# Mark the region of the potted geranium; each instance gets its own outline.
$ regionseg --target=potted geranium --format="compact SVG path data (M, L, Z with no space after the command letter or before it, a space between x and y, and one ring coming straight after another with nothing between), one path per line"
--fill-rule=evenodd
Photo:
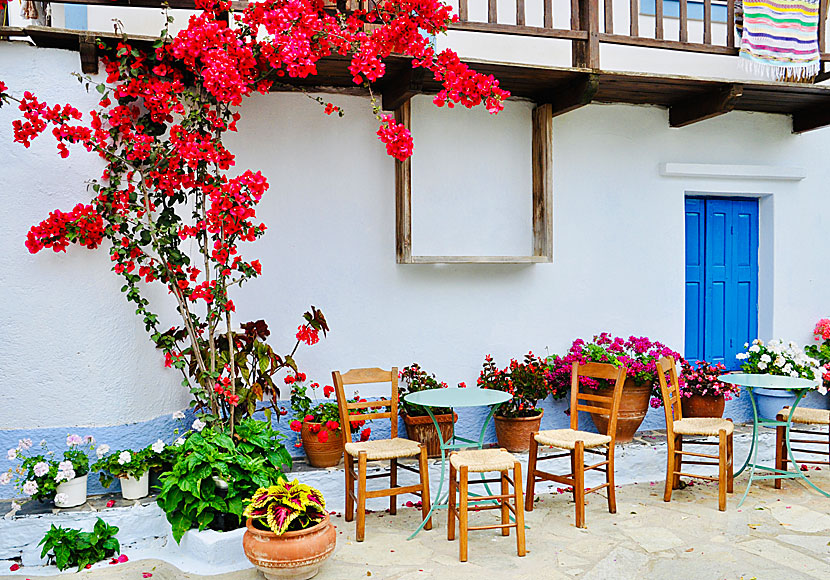
M160 439L151 445L138 451L128 450L122 450L114 451L108 454L101 453L98 460L92 465L91 470L100 472L99 479L104 488L108 488L116 477L121 480L121 487L122 497L127 500L143 498L149 494L149 472L152 465L160 463L160 458L166 447L165 442ZM99 451L104 447L100 446Z
M718 377L726 372L726 368L722 363L713 364L698 360L693 364L683 359L681 363L681 375L683 379L683 383L680 389L682 417L722 417L726 401L731 400L733 395L740 396L740 386L719 381Z
M27 438L20 440L16 448L9 449L7 455L9 460L19 459L22 463L15 469L0 475L0 484L8 484L15 481L18 491L34 500L54 500L56 507L63 508L76 507L86 502L87 492L87 477L89 470L89 453L95 446L95 439L90 435L83 437L70 433L65 441L69 449L64 452L61 459L55 457L55 453L49 450L45 440L40 442L40 453L33 452L34 446L32 440Z
M557 390L565 389L570 387L572 363L600 362L626 366L627 376L624 386L618 414L616 440L620 442L630 441L644 419L648 409L650 400L654 397L660 397L659 382L657 377L656 362L660 357L671 356L677 360L682 359L681 355L658 341L654 341L646 337L629 336L627 340L605 332L593 337L591 343L581 339L576 339L565 356L553 356L548 359L548 378ZM599 432L606 433L608 426L608 414L590 413ZM581 382L585 386L602 390L612 389L612 385L588 378L581 378Z
M551 394L556 398L562 398L567 391L554 389L546 377L547 369L543 360L529 351L520 362L513 358L507 368L499 369L490 355L486 356L477 384L482 388L501 390L512 395L512 399L500 406L494 416L497 440L500 446L512 452L526 452L529 448L529 434L539 430L544 410L537 407L539 401Z
M457 419L451 408L435 408L431 409L441 431L441 440L425 407L409 403L405 400L405 396L411 393L440 388L448 388L447 383L438 381L435 375L427 373L416 362L399 371L399 413L404 420L407 438L426 445L428 456L433 457L440 455L440 440L448 441L452 437L454 423Z
M300 434L300 440L296 445L304 448L309 464L315 467L332 467L338 464L342 456L344 445L337 402L316 400L319 383L313 383L309 385L315 397L314 402L308 394L308 388L303 384L306 379L306 374L298 372L285 378L285 383L292 385L290 404L295 416L290 425L291 429ZM324 397L329 399L334 391L333 387L327 385L323 389Z
M319 490L296 481L290 482L284 481L256 491L243 512L247 519L246 525L247 529L243 537L243 549L252 564L268 578L310 578L316 575L323 562L333 553L336 542L336 532L325 509L325 500Z
M793 341L785 344L782 340L774 339L766 343L758 338L749 343L745 343L746 352L737 354L736 358L742 362L741 369L747 373L798 377L811 380L820 379L819 361L811 357ZM788 390L778 389L754 388L753 393L759 414L765 418L774 420L781 409L785 406L792 405L796 399L796 394ZM827 389L819 382L819 391L825 394Z
M822 388L826 390L830 388L830 319L826 318L819 320L814 329L814 336L818 344L809 345L805 347L805 353L811 357L817 360L820 366L819 372L822 379Z

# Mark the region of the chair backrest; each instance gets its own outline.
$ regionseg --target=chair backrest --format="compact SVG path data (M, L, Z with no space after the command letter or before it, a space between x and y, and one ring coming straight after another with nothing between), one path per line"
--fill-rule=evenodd
M667 431L670 438L673 434L673 422L682 419L682 413L680 401L679 385L679 381L676 369L676 363L673 357L669 356L660 358L656 363L657 372L665 411Z
M612 437L612 446L615 439L617 418L623 386L625 382L627 371L625 366L618 366L608 363L596 363L592 362L584 364L573 362L572 367L570 418L571 429L578 430L578 415L580 411L609 414L608 435ZM614 386L611 394L602 394L608 391L602 391L585 386L580 391L580 380L583 376L592 379L614 381ZM596 403L607 405L602 407Z
M344 443L352 442L352 432L351 423L355 421L365 421L379 419L390 419L391 425L391 438L397 437L398 423L398 367L393 367L388 372L379 368L362 368L354 369L342 374L338 371L331 372L336 393L341 425L344 436ZM346 396L344 386L349 385L376 383L382 383L389 382L391 386L391 393L389 398L370 401L358 402L349 401ZM377 409L377 408L388 409L387 411L364 413L353 413L354 410Z

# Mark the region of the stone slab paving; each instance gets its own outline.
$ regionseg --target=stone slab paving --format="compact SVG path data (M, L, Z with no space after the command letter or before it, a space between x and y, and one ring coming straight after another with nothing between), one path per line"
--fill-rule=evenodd
M515 536L502 537L497 530L470 532L469 563L458 562L458 542L446 541L446 511L439 512L433 531L423 532L412 541L405 540L419 522L419 510L400 507L397 517L381 512L367 516L365 543L354 542L354 523L346 523L340 515L333 517L339 535L336 553L317 576L321 580L354 580L362 578L413 580L439 577L457 579L522 578L609 580L669 579L674 580L795 580L830 577L830 501L802 483L785 481L783 490L775 490L770 482L756 483L740 511L736 506L747 480L742 476L735 481L735 494L729 497L727 512L717 512L717 487L709 483L696 483L675 492L671 503L662 502L663 481L622 486L617 490L618 514L608 514L605 498L593 493L586 508L587 530L574 528L574 509L569 494L545 494L537 498L534 510L526 514L528 556L517 558ZM253 569L213 576L187 574L160 560L140 560L61 576L103 580L137 579L149 572L154 580L209 578L215 580L255 580L263 578ZM830 471L811 471L811 479L824 489L830 489ZM497 512L473 514L480 523L497 518ZM34 577L23 569L0 580Z

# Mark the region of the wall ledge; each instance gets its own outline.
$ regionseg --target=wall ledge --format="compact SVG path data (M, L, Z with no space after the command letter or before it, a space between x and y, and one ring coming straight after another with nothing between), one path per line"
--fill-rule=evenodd
M803 180L808 175L805 168L793 166L751 165L725 164L666 163L660 163L659 168L660 175L668 177L683 177L758 180L797 181Z

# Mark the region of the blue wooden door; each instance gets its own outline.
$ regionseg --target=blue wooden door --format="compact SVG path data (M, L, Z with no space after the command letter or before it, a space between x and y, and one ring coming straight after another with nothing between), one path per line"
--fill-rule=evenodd
M712 363L722 363L731 370L738 367L735 355L744 350L743 344L757 337L758 208L757 200L686 198L686 358L692 360L702 359Z

